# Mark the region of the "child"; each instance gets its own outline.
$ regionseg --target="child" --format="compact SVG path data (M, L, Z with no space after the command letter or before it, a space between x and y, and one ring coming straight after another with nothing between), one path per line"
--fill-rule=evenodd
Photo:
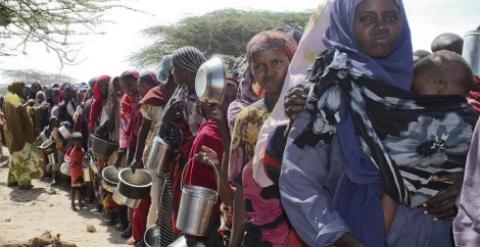
M459 95L466 96L471 89L473 84L473 74L469 66L461 56L453 52L445 50L441 50L436 52L430 56L425 57L417 61L414 66L414 73L412 87L413 92L420 95Z
M83 159L85 154L84 150L82 146L82 136L80 132L74 132L71 137L70 140L72 147L68 152L68 156L71 173L71 205L72 209L76 211L77 209L75 206L75 198L78 194L79 206L82 207L81 188L82 190L84 180L83 175Z

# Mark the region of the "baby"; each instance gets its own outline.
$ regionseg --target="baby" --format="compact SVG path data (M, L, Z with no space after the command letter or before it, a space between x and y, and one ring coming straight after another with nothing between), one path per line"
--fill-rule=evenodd
M414 66L414 73L412 86L412 90L415 94L422 95L458 95L467 96L473 85L473 73L469 66L461 56L453 52L445 50L435 52L431 55L418 60Z

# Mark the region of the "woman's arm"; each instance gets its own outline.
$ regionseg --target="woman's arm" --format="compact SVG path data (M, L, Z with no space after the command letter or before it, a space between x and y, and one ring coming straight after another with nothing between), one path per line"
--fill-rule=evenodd
M245 203L243 197L243 190L241 186L240 186L236 189L233 201L233 222L231 234L230 239L230 247L240 247L243 239L244 233L245 208Z
M145 144L147 137L148 134L151 127L152 121L145 118L142 118L142 122L139 134L137 139L135 155L133 160L130 166L134 169L137 168L141 168L142 158L143 153L145 148Z
M336 182L343 172L342 156L338 142L335 138L331 144L319 144L315 148L307 146L302 149L292 142L301 133L308 123L309 115L304 112L297 116L290 133L283 159L283 163L280 178L280 189L282 204L292 225L303 240L310 246L329 246L339 244L336 246L353 246L349 243L355 243L354 238L348 234L349 230L341 217L333 208L332 198L335 191Z

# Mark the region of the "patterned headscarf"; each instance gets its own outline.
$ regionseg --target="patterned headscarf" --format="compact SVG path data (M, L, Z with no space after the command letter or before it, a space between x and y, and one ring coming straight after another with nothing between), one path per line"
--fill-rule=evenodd
M252 58L256 53L272 49L277 49L284 53L290 61L292 59L294 54L297 47L297 44L293 38L293 37L286 33L280 31L274 30L266 30L268 31L263 31L257 34L248 42L247 47L247 59L250 64Z
M175 64L190 72L195 73L197 72L199 68L206 60L206 59L202 52L196 48L187 46L188 47L183 47L176 50L174 52L172 56L172 60L173 64Z

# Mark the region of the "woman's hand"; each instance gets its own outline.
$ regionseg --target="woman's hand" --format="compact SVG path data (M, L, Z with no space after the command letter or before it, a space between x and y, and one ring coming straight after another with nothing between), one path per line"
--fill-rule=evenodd
M216 167L220 167L220 165L221 165L219 160L218 155L215 151L205 146L201 146L202 152L197 153L195 156L195 160L201 163L207 164Z
M287 115L288 116L290 120L294 120L298 114L304 111L305 109L306 99L303 95L303 91L305 86L302 84L300 84L290 89L288 93L285 98L285 104L284 102L286 116Z
M453 219L456 215L457 212L455 203L458 195L460 193L463 182L463 171L458 173L453 173L438 177L435 177L431 180L438 182L443 182L452 184L444 193L440 193L437 195L431 198L423 204L423 206L428 214L433 216L434 220L447 219Z
M143 163L141 159L134 159L130 164L129 166L132 171L133 171L134 173L137 168L141 168L143 167Z

